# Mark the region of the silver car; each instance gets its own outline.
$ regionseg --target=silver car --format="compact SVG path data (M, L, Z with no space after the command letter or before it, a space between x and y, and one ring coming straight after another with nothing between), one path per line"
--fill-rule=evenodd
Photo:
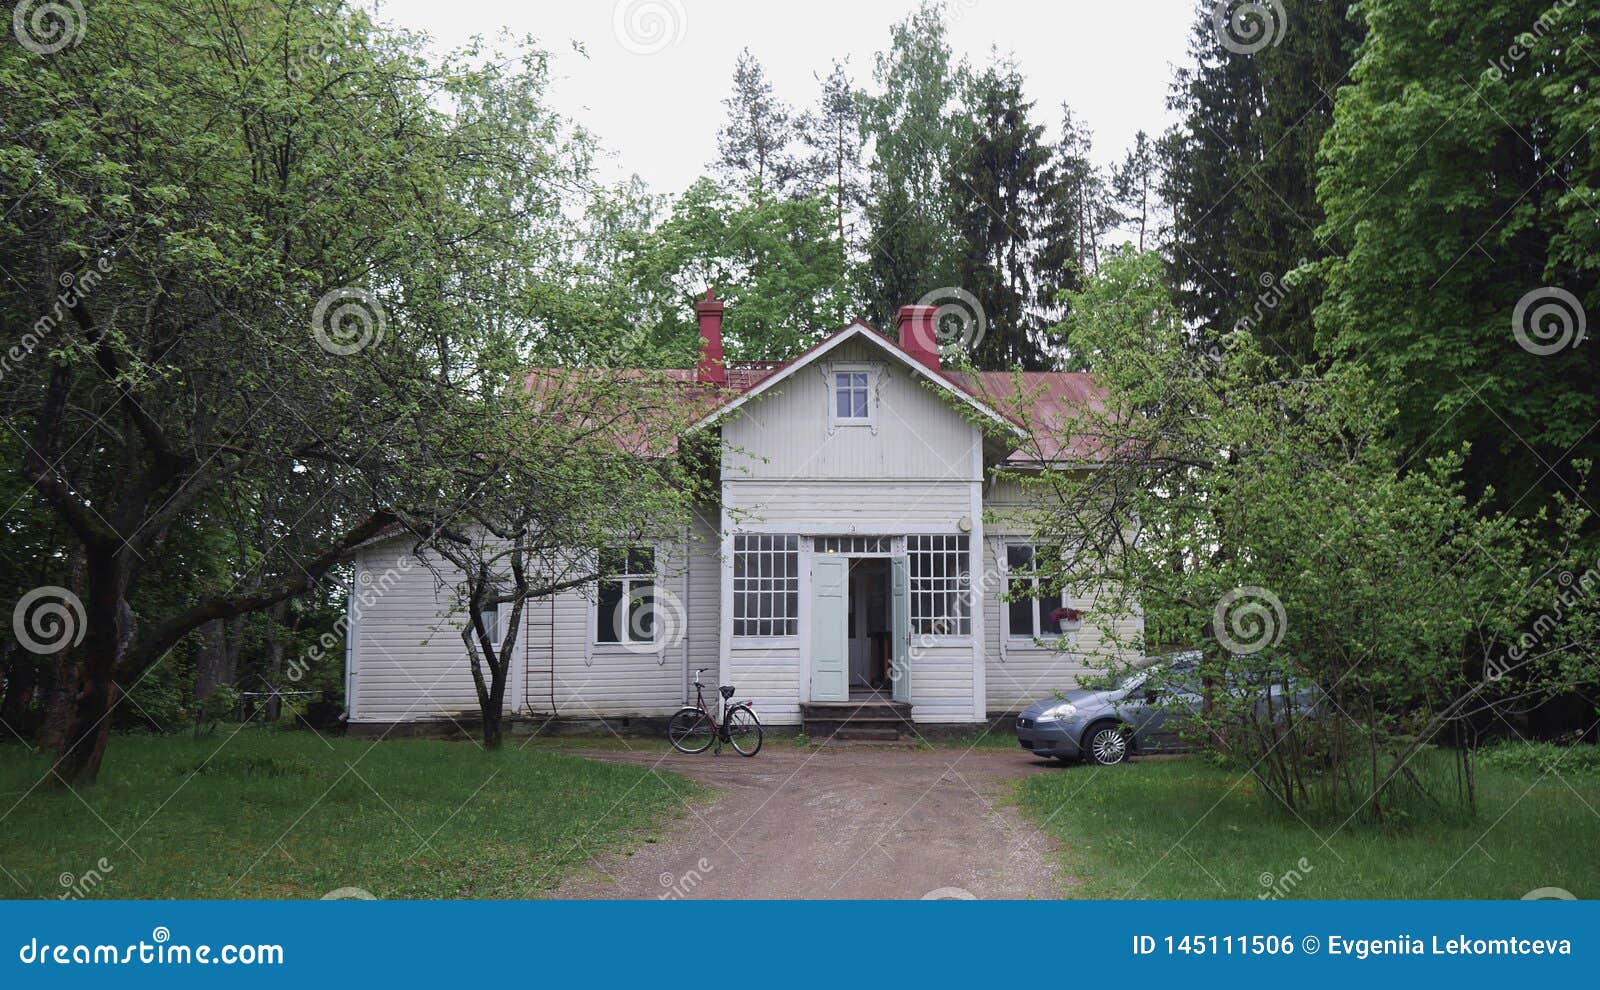
M1123 763L1131 753L1179 752L1187 748L1180 732L1188 716L1201 710L1202 699L1198 666L1201 656L1197 651L1173 654L1125 676L1107 690L1075 689L1030 706L1017 718L1016 731L1020 747L1039 756L1064 760L1087 759L1103 766ZM1270 695L1274 711L1289 710L1314 718L1318 709L1316 688L1295 688L1293 706L1283 706L1284 687L1275 684L1262 692L1263 709Z

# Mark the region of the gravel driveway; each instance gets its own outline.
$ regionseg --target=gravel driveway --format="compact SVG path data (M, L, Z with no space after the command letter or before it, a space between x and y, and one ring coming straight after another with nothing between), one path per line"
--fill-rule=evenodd
M662 838L626 854L603 857L556 892L562 898L872 898L915 899L927 897L1055 898L1063 892L1050 838L1023 819L1010 803L1005 782L1026 774L1059 771L1018 751L829 747L810 751L771 746L755 757L614 752L585 752L593 759L660 766L717 788L717 800L692 805L692 813Z

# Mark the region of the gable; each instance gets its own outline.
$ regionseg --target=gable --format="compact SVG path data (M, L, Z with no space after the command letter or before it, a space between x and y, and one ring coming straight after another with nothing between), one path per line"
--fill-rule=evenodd
M725 481L754 480L898 479L932 481L975 481L975 448L981 450L982 432L934 385L885 347L859 333L796 365L748 396L723 422L723 468ZM870 409L863 422L840 422L833 375L863 372L869 375Z

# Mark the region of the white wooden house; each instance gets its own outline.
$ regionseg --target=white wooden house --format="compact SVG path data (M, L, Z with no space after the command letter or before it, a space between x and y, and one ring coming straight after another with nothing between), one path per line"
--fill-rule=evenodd
M721 441L720 503L699 508L685 540L613 554L617 570L606 582L529 604L507 692L507 714L532 718L623 719L665 716L693 697L693 672L705 667L707 685L733 684L767 724L791 723L864 697L890 698L913 723L978 723L1074 685L1100 632L1093 622L1073 623L1063 609L1093 610L1094 596L1005 602L1003 589L1026 585L1030 553L1019 487L995 478L999 470L1088 460L1071 437L1059 437L1023 456L1018 418L999 397L1016 394L1012 374L959 374L940 369L932 306L904 307L897 340L855 321L788 363L725 367L721 344L722 303L709 299L697 305L705 353L699 368L677 373L686 382L716 390L712 409L697 428L717 431ZM475 716L477 703L456 616L427 569L408 560L413 543L399 537L370 543L359 551L347 642L347 702L352 732L380 732L398 723L458 721ZM1027 374L1035 430L1055 412L1100 399L1085 374ZM641 587L653 591L658 614L644 637L615 613ZM1067 649L1053 649L1063 620ZM1116 631L1138 633L1137 616Z

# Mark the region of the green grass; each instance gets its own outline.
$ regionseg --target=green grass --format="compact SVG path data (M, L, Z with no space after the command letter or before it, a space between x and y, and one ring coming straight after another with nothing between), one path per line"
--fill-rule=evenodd
M1137 761L1121 767L1074 766L1021 780L1018 791L1024 811L1060 839L1065 872L1078 880L1069 895L1096 898L1257 898L1264 894L1311 899L1427 898L1516 899L1537 888L1558 886L1581 898L1600 898L1600 814L1600 780L1569 775L1570 788L1558 778L1482 767L1477 818L1445 825L1416 821L1388 833L1353 823L1337 831L1338 821L1314 823L1327 846L1305 825L1268 807L1250 779L1197 758Z
M491 898L543 896L597 852L651 840L651 832L707 794L678 775L586 760L545 745L486 752L470 742L321 740L312 734L253 728L208 738L124 736L112 738L99 782L74 794L38 785L48 761L7 746L0 763L0 838L0 897L59 897L95 870L103 875L88 896L115 898L318 898L338 888L359 887L383 898Z

